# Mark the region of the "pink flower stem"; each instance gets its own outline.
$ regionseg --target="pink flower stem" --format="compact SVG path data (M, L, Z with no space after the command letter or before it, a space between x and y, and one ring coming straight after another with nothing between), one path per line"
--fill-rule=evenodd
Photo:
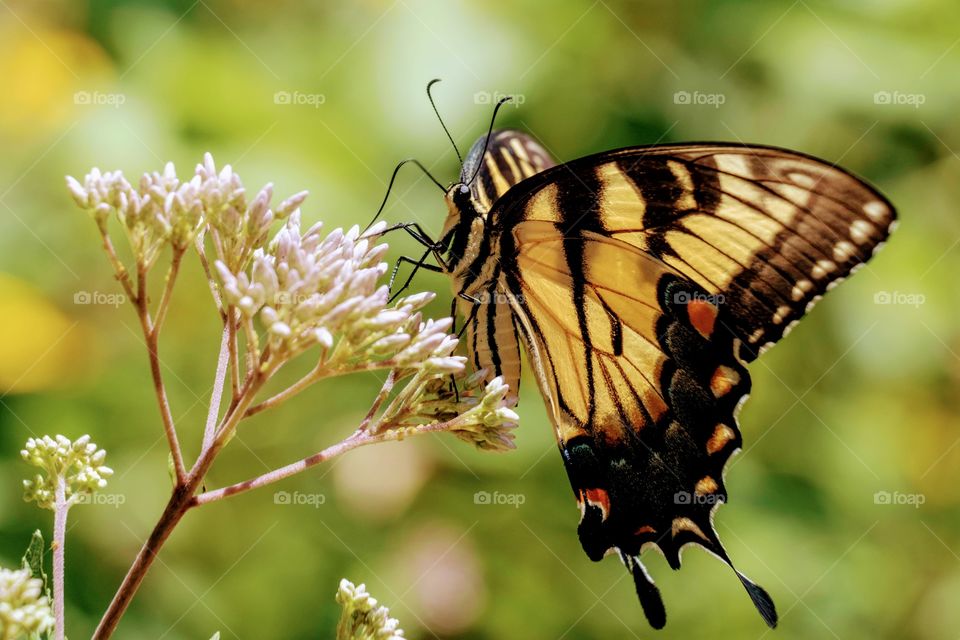
M65 498L66 486L64 477L60 475L57 479L55 491L53 544L53 603L55 623L54 636L56 640L63 640L65 636L64 593L65 545L66 522L69 505Z

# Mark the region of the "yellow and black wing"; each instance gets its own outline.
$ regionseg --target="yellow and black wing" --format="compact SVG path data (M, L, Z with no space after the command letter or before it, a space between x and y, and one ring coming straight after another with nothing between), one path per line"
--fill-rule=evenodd
M741 357L748 362L773 343L830 288L867 261L887 237L896 215L886 198L854 176L823 161L799 153L771 147L718 144L696 144L630 148L592 156L555 167L504 198L493 215L499 228L511 228L527 219L566 224L571 233L589 229L640 249L696 282L730 309L734 332L743 342ZM557 218L569 209L576 212L569 221Z
M727 460L742 445L735 412L751 386L745 363L778 338L827 290L866 261L887 236L895 216L889 201L859 179L820 160L781 149L718 144L624 148L551 168L519 183L496 202L489 215L498 260L497 285L507 293L551 413L570 480L583 512L578 532L585 551L594 561L615 550L633 574L643 608L653 626L663 626L666 617L657 591L637 556L646 544L656 545L674 568L680 568L680 548L693 541L731 564L712 525L712 509L727 498L722 475ZM777 614L767 593L736 572L763 617L773 627Z

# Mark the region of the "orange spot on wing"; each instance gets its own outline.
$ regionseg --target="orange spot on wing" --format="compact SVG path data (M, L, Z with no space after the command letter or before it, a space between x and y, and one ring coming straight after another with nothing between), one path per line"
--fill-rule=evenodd
M718 309L715 305L703 300L696 299L691 301L687 305L687 310L690 321L693 326L700 334L709 339L714 330L716 320L718 313Z
M601 509L603 521L607 519L610 509L610 505L609 496L606 490L599 488L595 488L591 489L587 489L583 491L586 502Z
M640 535L646 533L656 533L656 530L652 526L648 525L643 525L637 529L634 533L634 535Z
M695 484L695 492L700 495L711 494L715 492L718 488L716 481L711 476L704 476Z
M687 531L696 535L704 540L709 541L709 539L695 522L689 518L683 517L673 519L672 528L672 534L675 538L681 531Z
M721 365L716 369L711 378L710 387L715 397L720 397L727 394L740 380L740 375L733 369L725 365Z
M708 441L706 447L708 453L713 454L719 451L731 440L735 438L735 433L728 425L720 424L715 428L714 432Z

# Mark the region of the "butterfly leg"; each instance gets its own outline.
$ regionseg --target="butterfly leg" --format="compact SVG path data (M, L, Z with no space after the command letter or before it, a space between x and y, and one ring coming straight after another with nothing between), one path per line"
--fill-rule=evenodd
M479 309L480 300L477 298L461 292L462 293L458 293L458 297L472 304L471 313L458 332L455 327L456 323L455 307L456 309L456 299L452 302L451 309L451 316L453 319L453 325L451 331L457 334L458 339L462 338L463 334L469 325L475 318Z
M459 331L456 328L456 312L457 298L454 298L451 302L450 316L452 320L451 329L451 333L456 333L458 340L461 339L466 330L477 314L479 307L479 299L464 293L460 292L457 297L472 303L471 313ZM451 387L455 394L457 403L459 401L459 392L456 386L455 380L451 374Z
M397 261L392 271L390 279L388 283L388 291L392 293L389 301L392 302L404 291L409 287L418 270L422 268L434 272L443 272L444 270L440 267L426 263L427 258L431 255L429 248L418 261L406 256L401 256ZM414 265L414 267L402 286L398 291L393 292L393 288L398 271L402 263L408 263Z
M398 223L383 230L378 235L382 236L394 231L401 230L405 231L415 240L420 244L431 249L439 249L439 244L432 240L427 232L416 222L410 222L406 223Z
M432 254L440 266L445 270L449 270L443 257L444 243L432 240L429 234L417 222L409 222L407 223L399 223L380 232L381 236L396 230L401 230L405 231L417 242L428 249L428 253Z

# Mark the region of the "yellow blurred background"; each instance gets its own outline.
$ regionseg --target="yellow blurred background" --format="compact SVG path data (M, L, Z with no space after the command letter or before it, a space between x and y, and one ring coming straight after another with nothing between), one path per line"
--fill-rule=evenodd
M230 0L1 0L0 10L0 566L16 566L33 528L50 529L50 515L22 502L19 482L30 471L16 453L30 435L91 433L117 472L107 491L123 500L73 509L68 537L67 616L71 637L88 636L168 495L165 448L136 317L126 305L88 304L118 292L90 221L71 204L62 180L96 166L136 176L172 160L184 176L207 150L239 172L250 190L272 180L281 196L309 188L304 217L336 226L367 223L398 159L416 155L447 182L459 172L456 160L425 99L424 84L440 76L436 102L463 150L482 133L497 96L512 93L519 104L505 108L501 124L530 130L561 160L628 144L708 139L755 142L790 147L835 161L874 182L898 206L902 225L876 260L825 300L783 343L752 366L755 390L740 417L746 448L727 469L731 504L718 512L717 527L738 567L771 591L782 616L777 638L948 638L960 629L960 466L958 288L960 229L959 4L948 0L770 1L759 0L446 2L371 0L349 3ZM595 566L583 555L575 533L578 514L533 380L524 380L516 452L484 455L447 436L362 449L292 480L192 512L172 537L119 629L119 638L297 638L331 637L338 612L332 598L341 577L364 583L402 622L410 638L763 638L768 633L731 573L707 554L691 550L677 574L658 556L645 557L668 606L668 627L655 635L647 626L626 573L613 558ZM326 382L275 414L251 422L213 471L208 487L228 484L294 460L343 438L361 418L380 383L370 375ZM215 365L219 327L197 266L191 264L177 292L161 348L173 407L189 457L197 450ZM418 221L436 235L446 211L432 184L412 172L401 176L387 220ZM414 286L443 292L432 312L440 318L448 306L446 281L425 272ZM523 495L520 505L475 504L480 491ZM276 490L322 497L309 504L276 504ZM413 241L393 236L391 257L414 253Z

